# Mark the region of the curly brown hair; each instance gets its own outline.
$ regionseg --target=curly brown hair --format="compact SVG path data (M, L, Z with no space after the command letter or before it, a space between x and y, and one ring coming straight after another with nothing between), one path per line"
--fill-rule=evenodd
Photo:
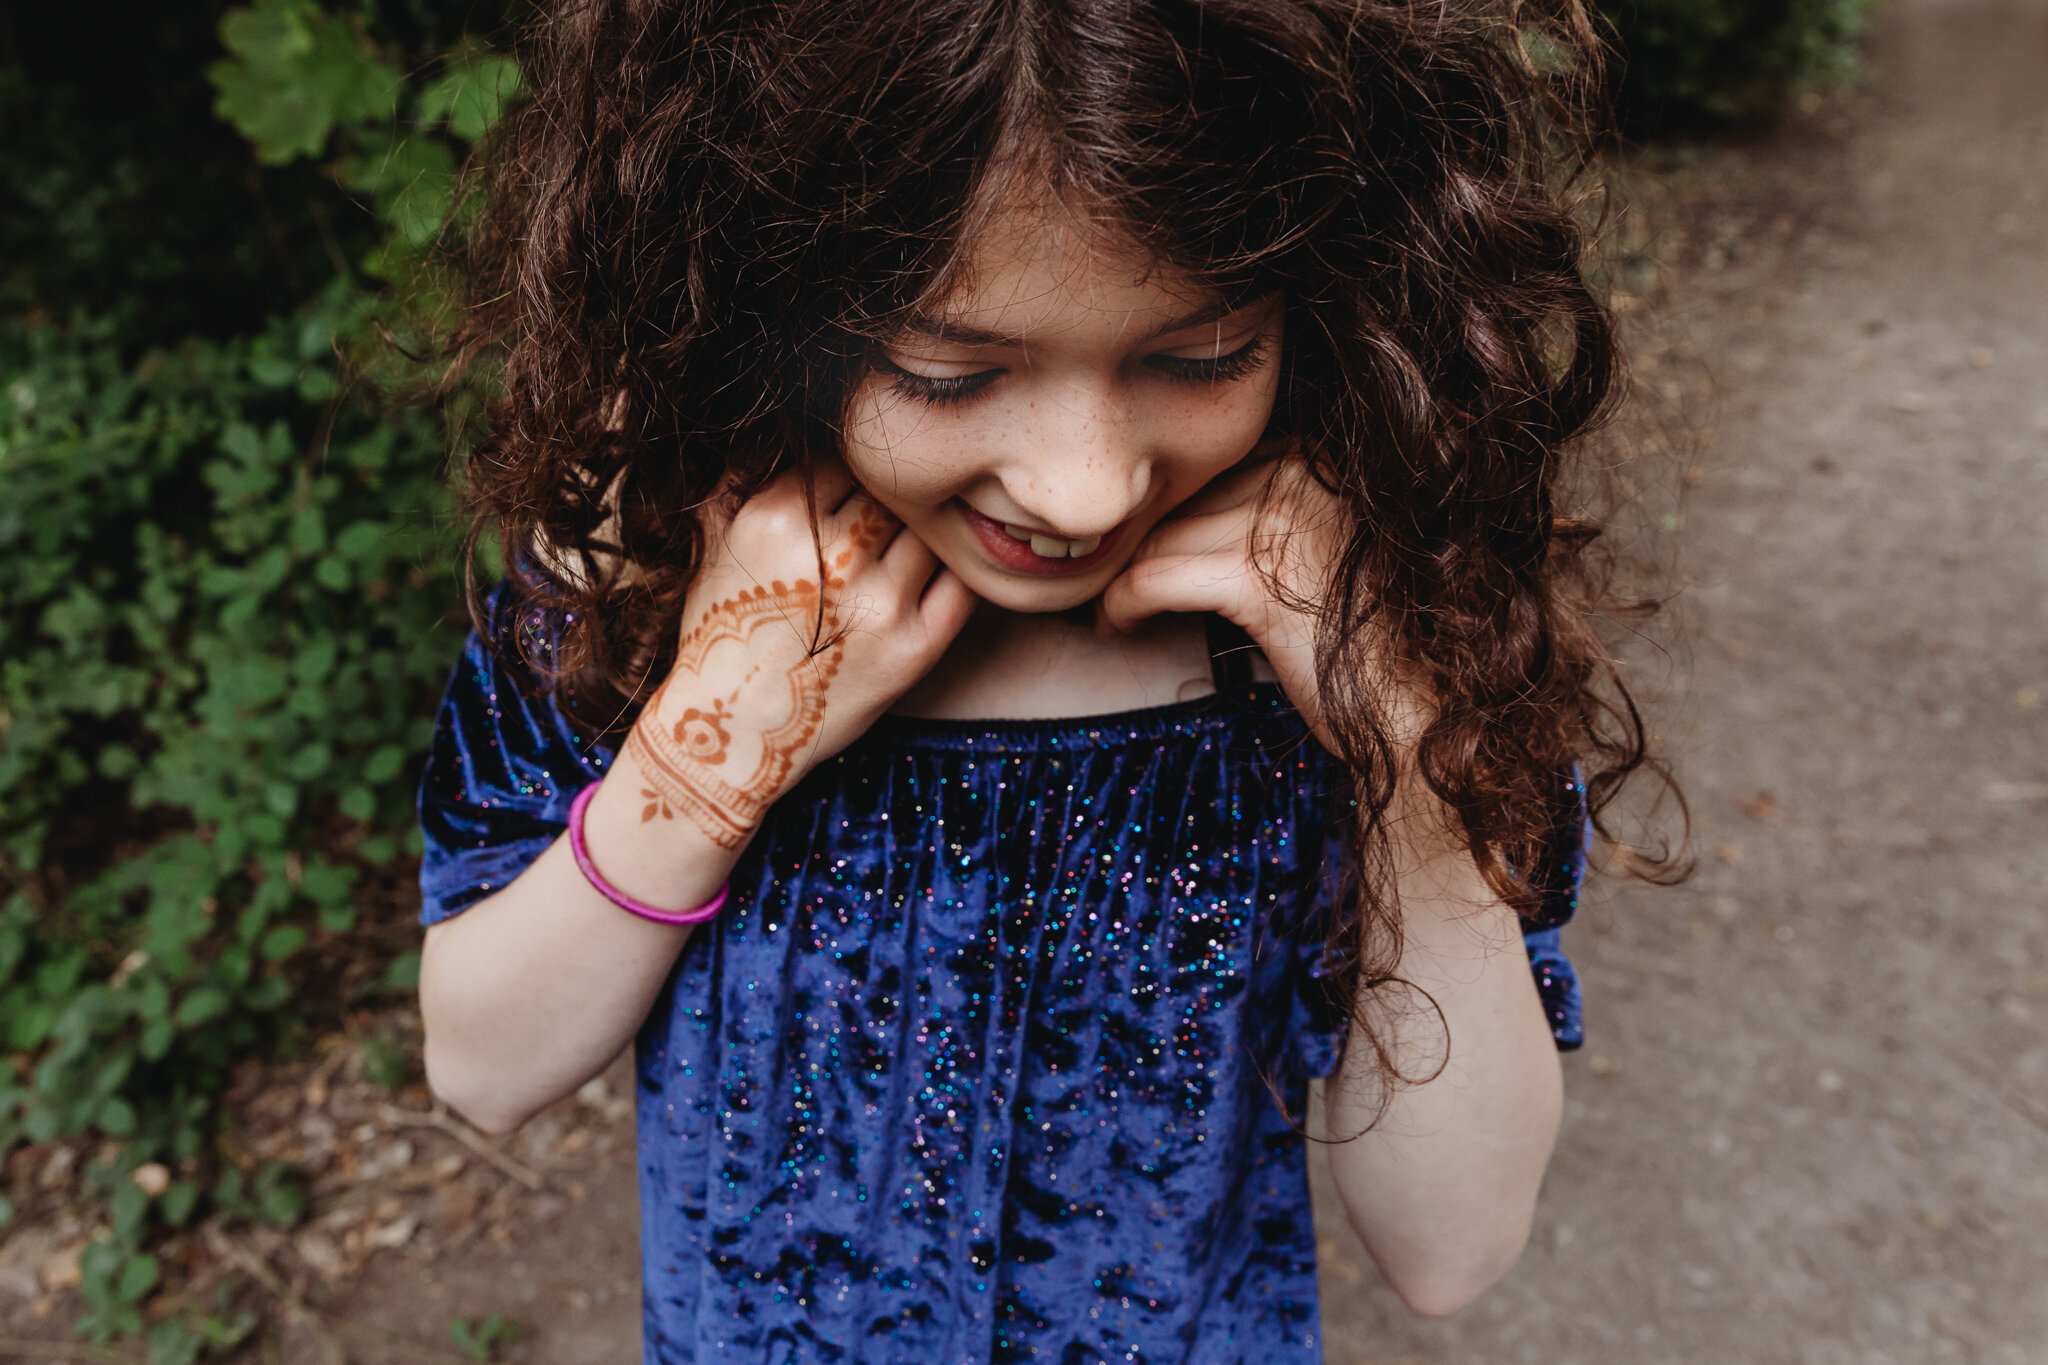
M1594 523L1559 516L1563 452L1604 416L1619 377L1613 325L1581 276L1584 235L1566 198L1580 118L1598 85L1598 44L1582 5L1374 0L569 0L531 37L531 94L499 130L464 346L502 348L503 394L467 473L481 521L538 571L520 589L559 626L557 686L587 725L614 730L665 666L702 543L694 510L728 485L744 495L783 470L835 449L847 397L898 322L953 281L1001 190L1028 175L1227 298L1285 294L1288 344L1270 433L1292 441L1355 516L1333 581L1319 603L1318 681L1337 755L1352 773L1356 908L1335 931L1337 996L1353 1006L1386 1076L1395 1068L1362 1004L1396 975L1401 932L1384 856L1396 761L1383 690L1387 644L1436 694L1417 762L1497 892L1526 914L1557 830L1577 822L1576 767L1596 823L1646 755L1643 726L1592 627Z

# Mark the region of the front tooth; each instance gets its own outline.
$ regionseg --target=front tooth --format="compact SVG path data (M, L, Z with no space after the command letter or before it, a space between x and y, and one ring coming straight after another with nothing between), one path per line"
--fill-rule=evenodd
M1034 533L1026 529L1005 523L1003 528L1008 535L1019 541L1029 541L1034 539Z
M1095 551L1101 543L1103 537L1097 536L1072 542L1069 552L1072 557L1082 557Z
M1058 558L1067 557L1069 553L1069 542L1047 537L1034 533L1029 536L1029 542L1035 554L1047 558Z

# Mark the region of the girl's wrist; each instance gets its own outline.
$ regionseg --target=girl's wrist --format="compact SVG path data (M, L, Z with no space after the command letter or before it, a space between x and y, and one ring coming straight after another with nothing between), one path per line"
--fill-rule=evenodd
M628 897L651 907L676 910L702 906L720 894L746 841L746 836L730 844L711 839L691 821L667 819L649 808L656 803L644 770L630 745L623 750L583 812L582 831L586 854L611 886Z

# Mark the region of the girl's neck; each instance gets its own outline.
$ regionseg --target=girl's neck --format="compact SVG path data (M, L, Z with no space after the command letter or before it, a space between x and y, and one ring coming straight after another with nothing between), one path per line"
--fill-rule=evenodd
M1132 636L1101 639L1086 614L1022 614L984 605L935 669L900 699L893 709L897 714L934 719L1048 719L1143 709L1196 699L1214 692L1202 617L1164 616L1151 620Z

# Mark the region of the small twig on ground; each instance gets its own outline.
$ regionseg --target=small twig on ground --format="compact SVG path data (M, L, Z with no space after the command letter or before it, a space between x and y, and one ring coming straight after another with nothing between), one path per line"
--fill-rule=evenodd
M21 1357L37 1361L68 1360L99 1362L117 1362L121 1365L139 1365L141 1357L107 1346L86 1343L0 1337L0 1357Z
M347 1365L346 1354L340 1344L322 1323L319 1316L259 1254L232 1239L215 1223L208 1223L204 1230L209 1244L217 1254L246 1272L283 1305L290 1317L309 1332L316 1340L327 1359L335 1365Z
M469 1126L438 1107L428 1111L405 1110L389 1103L379 1106L379 1116L388 1127L431 1127L451 1135L476 1154L528 1189L538 1191L545 1187L544 1177L498 1148Z

